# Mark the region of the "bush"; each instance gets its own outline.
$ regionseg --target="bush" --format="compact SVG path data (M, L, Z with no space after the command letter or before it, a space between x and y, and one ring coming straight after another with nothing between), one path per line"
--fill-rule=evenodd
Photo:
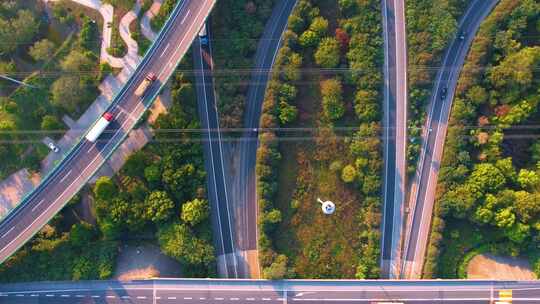
M343 91L341 83L338 79L334 78L332 79L328 79L321 82L321 91L324 115L329 119L333 121L340 119L344 115L345 111L342 98Z
M353 165L348 165L343 168L342 175L341 174L342 179L345 183L349 183L353 182L356 178L357 176L357 172Z
M324 68L334 68L338 66L340 61L340 46L338 41L334 38L324 38L320 43L315 54L315 62L319 65Z

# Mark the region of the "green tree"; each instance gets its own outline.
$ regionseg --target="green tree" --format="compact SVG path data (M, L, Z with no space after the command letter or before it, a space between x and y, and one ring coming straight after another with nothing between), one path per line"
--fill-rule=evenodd
M379 110L378 99L378 95L377 91L373 90L359 90L355 96L355 110L358 118L363 122L367 122L376 121L380 115Z
M513 224L514 226L515 220L516 220L515 215L510 207L502 209L495 214L495 218L494 218L496 226L497 226L501 228L508 228L512 227Z
M343 91L341 83L338 79L332 78L333 79L328 79L321 82L321 93L322 97L323 109L325 116L334 121L339 119L343 116L345 112L345 108L343 104L343 96L342 98Z
M275 260L270 266L263 269L263 276L265 279L272 280L278 280L283 279L286 277L287 271L287 258L285 255L281 254L277 256Z
M70 233L70 240L73 245L77 247L82 247L88 244L93 241L96 236L96 234L93 226L86 222L82 222L77 224L73 224Z
M214 255L214 248L206 241L202 239L196 238L191 230L187 225L176 222L166 225L158 230L157 237L162 251L166 254L186 264L197 265L203 265L207 266L215 260Z
M512 241L516 243L523 243L524 240L529 236L530 236L530 226L522 223L517 222L510 228L505 231L506 236Z
M0 41L5 42L0 44L0 54L4 54L15 51L20 46L30 44L39 30L39 22L29 10L19 10L16 16L7 20L1 17L0 18Z
M532 220L538 218L540 211L540 193L531 193L524 191L515 191L515 203L514 205L516 214L520 219L524 223L531 223Z
M182 207L181 218L184 222L188 223L193 226L197 225L208 218L210 211L209 205L207 200L201 199L196 198L183 204Z
M150 220L155 223L162 222L168 219L172 215L174 207L174 203L170 198L168 194L164 191L154 191L146 198L145 203L146 208L143 217L148 220Z
M93 72L95 64L91 58L80 52L76 50L72 50L61 62L61 67L63 71L74 73L89 72Z
M63 124L59 121L57 117L52 115L45 115L42 120L41 125L41 129L44 130L52 131L57 130L62 130L63 128Z
M159 184L161 180L161 170L159 166L157 165L149 165L151 166L147 166L144 170L144 176L147 181L150 185L155 186Z
M505 178L501 171L494 165L490 163L483 163L475 166L475 167L467 183L472 191L479 191L483 193L490 192L492 193L500 190L505 183Z
M324 68L334 68L338 66L340 61L340 46L338 41L334 38L327 37L323 39L319 44L314 56L315 58L315 62L320 66Z
M521 169L519 172L517 180L523 189L524 188L530 188L534 187L539 184L540 179L537 173L536 172L525 169Z
M98 200L109 200L117 196L118 192L116 186L109 176L102 176L97 179L93 190L95 195Z
M279 112L279 117L281 124L287 124L292 122L296 119L298 112L298 111L295 106L291 105L284 101L283 100L280 104Z
M348 165L343 168L341 178L342 176L342 180L346 183L350 183L352 182L356 179L357 175L357 172L354 166L350 165Z
M324 18L319 16L319 17L314 18L311 24L310 25L309 30L310 30L316 33L317 35L321 37L327 34L328 30L328 22L329 21Z
M315 32L311 30L305 30L299 38L299 42L302 47L307 48L314 47L318 45L321 39L319 35Z
M53 54L54 54L55 48L55 47L54 43L46 39L41 39L43 40L38 41L30 48L29 53L34 60L39 61L45 61L51 59Z
M70 112L74 112L82 107L91 97L91 93L86 86L87 84L77 77L71 76L62 76L53 83L51 88L52 98L51 103L55 106L63 108Z

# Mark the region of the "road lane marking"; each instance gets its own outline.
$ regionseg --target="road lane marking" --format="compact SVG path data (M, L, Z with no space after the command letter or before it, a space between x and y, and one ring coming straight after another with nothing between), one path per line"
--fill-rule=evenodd
M262 298L263 301L271 301L271 298Z
M176 300L176 297L168 297L169 300Z
M204 75L204 64L202 58L202 47L200 43L199 44L200 62L202 74L202 85L205 105L204 106L208 125L210 125L208 110L207 111L208 105L206 93L206 87ZM215 166L214 161L213 150L210 146L210 162L214 178L212 178L215 190L214 192L216 201L219 205L218 189L216 180L215 175ZM218 227L220 234L220 238L221 248L225 256L226 253L222 228L222 222L220 212L217 212ZM225 267L225 276L229 278L228 268L229 267ZM210 133L208 130L207 135L210 144L211 146L211 138ZM225 188L225 198L227 198L227 193ZM225 264L227 264L227 260L225 257ZM235 264L235 272L236 270L236 262Z
M410 209L409 217L411 225L415 217L415 210L419 200L421 181L422 183L422 174L429 141L429 134L427 134L426 140L423 140L420 152L420 156L418 162L419 166L414 174L418 173L418 181L414 190L415 192L411 193L409 200L413 202L413 205ZM427 118L426 126L430 128L433 119L436 100L437 100L439 90L444 72L441 68L438 73L436 82L434 87L435 91L431 96L429 105L427 106L430 107L430 112ZM406 227L405 238L405 243L406 241L404 256L408 256L410 242L410 238L413 233L413 227ZM454 37L454 39L447 49L443 61L443 68L447 66L448 60L452 46L456 41ZM463 23L471 12L471 9L467 9L466 13L461 19L458 28L462 27ZM460 43L458 49L458 54L455 58L450 66L454 66L458 60L463 44ZM434 151L437 147L437 142L440 124L438 124L437 131L435 136ZM444 103L439 116L439 121L441 121L444 110ZM431 174L428 174L427 181L428 187L431 183ZM415 257L419 246L417 241L414 251L415 249ZM405 263L402 266L402 273L405 273ZM424 204L423 207L421 217L423 219L424 209ZM451 106L453 95L452 98L448 97ZM428 192L424 193L424 201ZM474 4L469 7L474 8ZM414 199L410 199L414 194ZM431 165L433 162L433 157L432 159Z
M66 175L61 179L59 183L63 183L71 173L72 171L73 170L69 170L67 174L66 172Z
M64 294L59 297L65 297L63 298L70 297L70 295Z
M231 301L237 301L240 299L238 298L230 298Z
M219 157L221 164L223 185L225 193L225 207L227 211L227 219L229 228L229 232L231 241L231 249L235 252L233 240L234 238L233 231L231 225L231 218L229 210L229 205L227 193L227 183L225 180L225 171L223 163L223 154L221 142L221 136L219 130L219 118L217 118L218 137ZM210 120L208 110L208 103L206 89L206 83L204 71L204 64L202 60L202 47L199 42L200 62L201 68L203 73L201 74L202 82L202 86L205 106L204 107L207 121L210 126ZM216 200L219 204L219 200L217 197L218 190L216 182L215 170L215 166L213 158L213 150L211 146L212 141L211 140L210 132L208 130L207 134L209 139L210 149L212 170L214 175L214 180ZM233 255L234 277L237 278L238 276L237 264L236 255ZM225 250L223 237L223 233L221 229L221 219L218 211L218 220L222 237L221 243L222 243L223 254L225 255ZM226 266L226 272L228 277L228 271ZM227 260L225 257L225 262L227 265Z
M247 301L253 301L256 299L254 298L246 298Z
M98 295L93 295L90 297L95 298L100 298L100 296Z
M44 199L42 199L37 205L33 207L31 211L34 212L36 208L37 209L44 201Z
M166 52L170 45L170 43L168 43L162 52L162 53L159 58L162 58Z
M117 298L113 295L108 295L107 298Z
M137 296L137 299L145 299L148 297L144 296Z
M12 231L13 231L15 227L14 226L10 228L1 238L3 238Z
M86 297L83 295L77 294L79 295L77 295L74 297L81 298Z
M182 20L180 24L182 25L186 20L190 14L190 10L188 10L186 14Z
M200 297L199 300L206 300L206 298L204 297Z
M184 297L185 300L192 300L192 298L190 297Z
M128 299L131 297L129 296L123 296L120 298L124 299Z
M56 295L50 294L46 294L46 297L53 297Z
M37 297L40 295L35 294L31 294L30 297Z
M17 294L16 297L23 297L26 295L22 294Z
M217 297L213 299L216 300L221 301L225 299L221 297Z

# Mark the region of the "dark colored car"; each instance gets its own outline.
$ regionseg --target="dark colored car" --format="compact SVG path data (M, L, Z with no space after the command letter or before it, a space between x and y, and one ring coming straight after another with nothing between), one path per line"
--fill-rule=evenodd
M441 100L445 100L447 96L447 92L448 90L446 87L441 90L441 94L440 96Z

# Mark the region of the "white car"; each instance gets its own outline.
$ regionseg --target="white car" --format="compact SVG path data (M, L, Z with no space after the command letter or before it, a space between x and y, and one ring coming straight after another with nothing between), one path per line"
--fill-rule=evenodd
M59 152L59 148L52 142L51 142L47 145L53 152L57 153Z

